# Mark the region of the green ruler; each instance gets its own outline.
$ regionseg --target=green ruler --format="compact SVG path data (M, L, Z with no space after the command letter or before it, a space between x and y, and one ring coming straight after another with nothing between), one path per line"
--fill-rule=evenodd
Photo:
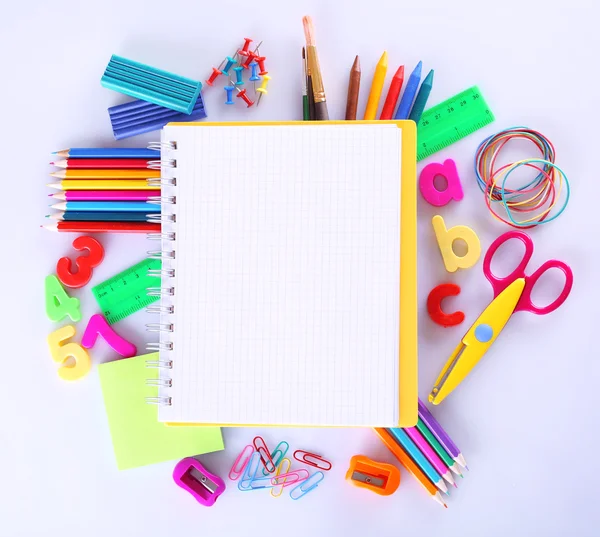
M419 161L445 148L494 121L494 116L484 99L478 87L474 86L453 97L425 111L419 121L417 133L417 160Z
M147 287L160 287L160 278L147 275L148 269L161 269L161 261L154 259L146 259L92 288L93 293L108 323L112 324L136 312L159 299L155 296L147 296Z

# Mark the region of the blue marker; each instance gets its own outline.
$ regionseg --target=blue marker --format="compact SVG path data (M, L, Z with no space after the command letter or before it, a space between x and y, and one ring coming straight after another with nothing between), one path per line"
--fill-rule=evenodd
M393 119L400 120L408 119L413 102L418 89L420 80L421 78L422 62L420 61L411 74L408 81L403 95L395 115Z
M413 105L412 109L410 113L409 119L414 121L418 123L421 117L426 105L429 96L432 88L434 70L432 69L428 74L422 83Z

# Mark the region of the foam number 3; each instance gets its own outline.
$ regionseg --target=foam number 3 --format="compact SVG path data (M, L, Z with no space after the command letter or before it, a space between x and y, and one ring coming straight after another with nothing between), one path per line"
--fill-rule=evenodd
M78 271L72 272L72 260L66 256L59 259L56 270L59 280L66 286L72 288L80 288L86 285L90 280L92 276L92 269L100 264L104 257L104 249L100 243L95 239L89 236L80 236L74 240L72 244L75 249L79 251L87 250L89 255L83 256L78 256L75 262Z
M116 333L101 314L95 314L90 319L84 333L82 340L82 346L88 349L93 347L97 340L98 336L102 336L111 348L124 357L128 358L136 355L137 351L135 346Z
M62 364L58 371L59 376L64 380L78 380L87 374L91 368L91 362L88 352L80 345L73 342L63 344L64 341L71 338L75 335L75 328L71 324L58 329L49 335L47 339L52 359L56 362ZM70 358L72 363L66 363Z
M69 316L73 322L79 322L81 318L80 303L78 299L69 296L55 275L48 275L45 280L45 296L46 312L49 319L55 322L62 320L65 316Z

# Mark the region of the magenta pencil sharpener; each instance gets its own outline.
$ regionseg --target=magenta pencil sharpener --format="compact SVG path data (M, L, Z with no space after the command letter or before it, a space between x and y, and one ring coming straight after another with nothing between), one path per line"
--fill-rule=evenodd
M194 458L189 457L180 461L175 467L173 473L173 478L176 484L188 492L201 504L208 507L212 506L225 489L225 483L221 478L209 472L203 467L199 461Z

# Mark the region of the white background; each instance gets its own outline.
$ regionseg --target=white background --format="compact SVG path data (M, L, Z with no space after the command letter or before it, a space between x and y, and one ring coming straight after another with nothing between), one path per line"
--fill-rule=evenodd
M0 443L0 533L6 537L48 535L76 536L253 535L455 535L466 536L524 535L597 535L598 412L594 407L600 370L595 332L599 290L597 270L600 254L594 227L597 213L598 31L599 8L572 2L563 9L521 1L518 7L485 2L413 8L396 1L212 2L151 0L87 2L33 0L4 6L0 31L4 216L2 244L2 380ZM389 462L392 458L370 430L261 430L270 445L286 438L293 447L319 451L335 463L320 488L298 502L229 488L211 510L199 506L170 480L174 461L119 473L116 468L95 367L82 382L61 383L46 346L46 336L57 327L44 317L43 282L61 256L71 253L72 236L41 231L47 212L50 151L70 147L114 145L106 108L127 99L101 87L99 81L111 54L115 53L201 80L247 36L263 40L272 81L260 108L225 107L222 89L205 92L211 120L300 120L300 48L304 41L301 16L313 15L331 118L343 118L348 72L356 53L360 54L363 72L361 114L374 67L384 48L389 54L388 82L399 63L409 71L422 59L424 72L436 68L430 106L476 83L496 114L496 123L435 156L435 160L455 158L464 184L465 200L435 211L419 198L419 296L420 396L425 398L440 369L466 329L493 297L490 289L480 266L452 275L445 273L429 220L438 211L449 225L466 224L478 231L484 251L495 237L509 229L489 217L471 171L474 149L484 136L513 125L526 125L544 132L557 146L557 161L572 181L572 201L562 218L532 232L536 247L532 268L554 256L572 266L576 281L566 305L545 318L518 312L478 368L434 413L462 449L471 469L452 493L447 511L437 505L405 470L399 492L386 499L358 489L343 481L349 458L358 453ZM143 236L112 236L103 238L107 259L94 273L93 285L141 259L149 246ZM429 321L424 304L431 287L445 281L457 282L464 291L447 306L465 311L465 324L445 330ZM201 458L212 471L225 476L238 452L259 430L224 430L226 451ZM119 330L142 348L144 316L140 312L119 324ZM82 301L85 321L96 309L90 285L75 293ZM94 363L115 358L103 342L93 352ZM158 136L144 136L119 144L139 147ZM548 277L541 290L550 292L561 280Z

